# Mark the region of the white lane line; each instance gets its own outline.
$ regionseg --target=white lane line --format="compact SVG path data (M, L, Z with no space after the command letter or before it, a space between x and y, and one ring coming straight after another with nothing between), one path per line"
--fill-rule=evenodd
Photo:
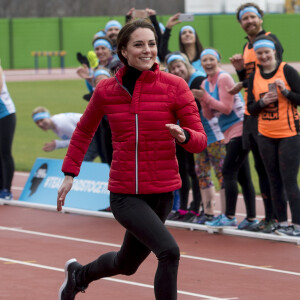
M180 256L186 258L191 259L205 261L215 263L230 265L236 266L249 269L254 269L266 271L281 273L291 275L300 276L300 273L296 272L288 271L277 269L272 268L262 267L251 265L238 263L225 261L221 260L212 259L199 257L186 255L182 255Z
M25 230L17 228L12 228L8 227L0 226L0 230L5 230L17 232L30 234L32 235L36 235L54 238L73 241L100 245L114 247L120 248L120 245L118 244L108 243L91 240L85 239L76 238L60 235L51 234L33 231Z
M67 240L92 244L96 244L100 245L120 248L121 246L122 245L96 241L92 240L76 238L60 235L51 234L33 231L25 230L18 228L14 228L2 226L0 226L0 230L4 230L16 232L42 236ZM192 256L181 254L181 257L184 258L196 260L200 260L210 262L235 266L248 268L260 270L265 271L281 273L291 275L300 276L300 273L296 272L289 271L258 266L252 265L243 264L232 262L221 260L212 259L194 256Z
M11 259L2 257L0 257L0 261L8 262L18 264L24 265L32 267L44 269L61 272L64 272L64 269L60 268L50 267L52 266L43 265L35 263L31 263L18 260ZM200 298L204 299L215 300L229 300L240 299L235 297L233 298L219 298L201 294L188 292L179 290L177 294L181 294ZM120 283L137 286L147 288L149 288L154 289L153 285L144 284L142 283L124 280L113 278L103 278L101 279L115 282Z
M10 187L14 190L18 190L22 191L24 187L14 186Z
M15 175L26 177L29 177L29 173L25 172L18 171L14 172L14 176Z

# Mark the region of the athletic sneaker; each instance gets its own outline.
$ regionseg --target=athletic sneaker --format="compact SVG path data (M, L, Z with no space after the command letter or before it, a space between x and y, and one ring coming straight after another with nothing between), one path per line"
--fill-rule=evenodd
M76 279L76 272L83 267L82 266L82 265L78 263L76 259L74 258L67 261L64 268L65 272L65 279L61 287L60 286L58 297L59 295L59 300L74 300L77 293L82 292L84 293L87 286L85 287L81 287L77 286Z
M197 214L195 212L191 211L190 211L186 213L181 221L191 223L197 218Z
M259 232L262 231L267 223L268 222L264 219L262 219L262 220L258 222L258 223L253 226L250 227L252 228L247 229L247 230L255 232Z
M13 198L12 194L9 190L5 189L1 190L0 191L0 199L8 200L12 200Z
M235 217L231 219L227 217L223 214L220 215L211 221L207 221L206 220L205 225L212 227L233 227L237 226L237 219Z
M276 234L284 236L287 235L289 236L300 237L300 229L296 228L294 225L289 225L291 226L282 226L275 231Z
M211 221L215 218L214 217L213 215L207 215L203 212L195 219L194 219L193 223L200 224L205 224L205 222L210 221Z
M260 222L256 219L252 221L250 221L246 218L238 225L238 229L243 230L251 230L251 229L256 227L256 225Z
M277 229L279 228L279 224L278 224L277 220L271 219L273 220L267 221L266 221L265 225L261 232L266 233L272 233Z
M186 214L187 213L183 213L179 210L177 211L173 214L167 217L169 218L166 219L170 220L175 221L182 221L182 220Z

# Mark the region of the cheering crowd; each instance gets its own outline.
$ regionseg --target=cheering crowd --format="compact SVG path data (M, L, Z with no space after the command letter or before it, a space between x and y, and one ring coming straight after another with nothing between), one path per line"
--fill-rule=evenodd
M300 197L297 179L300 157L299 152L299 116L297 107L300 103L299 75L290 65L282 62L283 48L276 35L263 29L263 11L255 3L246 3L237 8L236 19L247 36L247 41L243 48L243 54L233 54L230 60L236 71L239 81L235 83L231 76L221 68L221 53L216 49L203 47L195 28L189 25L182 26L179 33L178 46L179 51L169 52L168 45L172 28L180 23L178 13L170 17L165 26L157 21L156 12L148 8L143 11L130 9L126 15L125 24L138 17L148 17L154 28L157 35L157 54L156 61L162 71L168 72L184 79L192 92L207 136L207 148L202 152L194 154L177 145L176 152L182 184L181 188L175 191L175 199L172 211L168 216L169 220L197 223L215 227L231 226L243 230L294 236L300 236ZM78 75L85 79L89 92L84 98L89 100L101 76L105 73L113 76L122 65L116 52L117 35L123 26L117 21L113 20L107 23L104 29L95 34L92 42L94 50L84 55L78 52L77 57L82 66L78 69ZM259 186L265 209L265 218L258 220L256 216L255 193L251 177L248 155L251 150L259 180ZM111 135L106 115L95 133L106 137L98 138L99 153L111 153L112 149L105 146L111 144ZM240 184L246 208L246 218L238 225L235 215L238 193L238 184ZM214 211L215 201L215 189L211 174L213 167L219 186L221 214L216 216ZM292 215L292 224L287 223L287 207L289 203ZM189 201L190 188L192 192L192 201Z
M124 27L116 20L110 20L102 30L96 29L92 41L92 49L87 53L76 53L80 66L76 72L85 82L88 91L82 97L89 102L84 114L66 113L51 116L46 107L36 107L31 116L38 127L44 130L52 130L62 140L55 140L45 144L43 150L50 151L63 147L69 147L61 169L65 176L57 197L57 210L61 211L75 178L79 173L82 161L91 161L99 154L101 161L110 165L108 188L110 192L110 209L116 219L126 230L121 250L103 254L83 267L74 257L65 263L65 279L59 291L59 299L74 300L77 293L85 291L90 283L101 278L119 274L132 275L152 251L159 260L154 282L155 299L175 300L177 296L177 276L180 252L177 242L163 224L168 220L197 223L216 228L228 227L270 234L300 236L300 193L297 179L300 161L300 124L297 106L300 106L300 78L298 72L290 65L283 61L283 48L275 34L263 29L263 11L255 3L247 3L238 7L236 15L237 21L246 34L246 43L241 54L232 54L230 61L236 70L238 82L234 81L231 75L222 69L221 60L223 55L215 48L203 47L195 27L188 25L180 27L178 42L178 51L171 52L168 45L173 27L181 23L179 13L171 16L165 25L158 23L154 9L137 10L133 8L126 14ZM5 79L0 68L0 127L8 130L0 130L0 198L12 200L11 184L14 165L11 150L15 125L15 109L5 83ZM248 156L251 150L259 180L260 191L264 204L265 216L261 221L256 218L255 190L252 181ZM238 183L241 187L246 209L246 218L238 224L235 214L238 196ZM215 172L219 189L221 214L215 215L215 188L211 174L211 168ZM290 208L292 220L288 223L288 204ZM192 199L188 196L192 189Z

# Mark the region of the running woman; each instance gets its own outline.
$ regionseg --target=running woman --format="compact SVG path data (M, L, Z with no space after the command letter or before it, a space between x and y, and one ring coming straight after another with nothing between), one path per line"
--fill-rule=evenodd
M107 115L112 131L113 155L108 186L110 193L110 206L115 218L127 230L120 250L103 254L90 263L83 266L74 259L67 261L65 268L65 280L59 291L59 300L73 300L78 292L85 290L90 283L99 279L119 274L130 275L135 273L140 265L152 251L157 256L158 264L154 282L154 291L156 300L177 300L177 277L180 253L177 243L164 224L173 204L173 191L179 189L181 184L176 157L175 144L179 144L188 151L200 152L206 148L207 138L201 122L194 98L185 81L178 77L159 70L159 66L155 62L157 54L157 39L155 31L151 23L145 20L136 20L125 25L119 33L117 47L118 56L125 66L119 70L114 78L102 80L97 86L84 114L73 134L62 168L65 178L58 192L57 203L57 210L61 211L68 193L72 187L73 177L78 175L83 157L103 115ZM180 120L180 127L176 124Z

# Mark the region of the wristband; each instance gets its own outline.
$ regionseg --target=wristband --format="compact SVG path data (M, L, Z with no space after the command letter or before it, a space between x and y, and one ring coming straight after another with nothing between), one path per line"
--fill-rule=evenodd
M286 97L289 95L290 91L286 89L284 89L284 90L280 92Z

